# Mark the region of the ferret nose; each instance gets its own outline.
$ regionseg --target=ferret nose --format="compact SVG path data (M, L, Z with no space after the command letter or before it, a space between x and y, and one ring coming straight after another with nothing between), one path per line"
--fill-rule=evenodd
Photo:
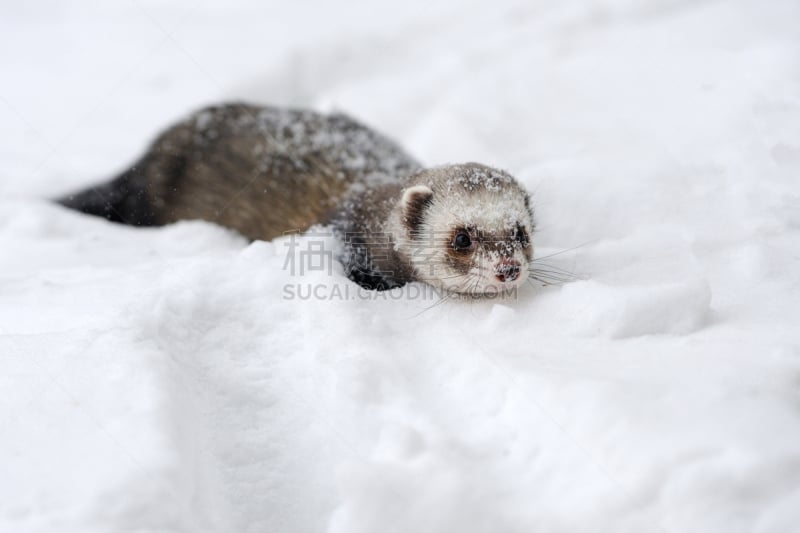
M510 282L516 280L519 276L521 266L518 260L511 259L503 259L497 266L495 270L496 279L501 282Z

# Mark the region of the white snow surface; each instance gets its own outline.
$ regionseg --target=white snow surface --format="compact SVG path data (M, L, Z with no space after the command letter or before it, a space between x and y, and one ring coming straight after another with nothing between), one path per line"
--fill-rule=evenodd
M797 532L800 509L800 6L795 0L689 1L684 0L351 2L171 1L97 2L46 0L0 6L0 449L0 532L541 532ZM210 223L191 221L153 230L126 227L59 208L48 199L106 179L133 162L160 128L204 104L233 99L348 112L394 138L428 165L474 160L506 169L532 190L538 223L536 254L582 278L560 286L526 287L514 300L464 301L412 298L410 293L351 299L329 297L350 286L338 265L297 278L286 267L289 239L251 243ZM315 299L288 298L286 289L299 283L321 287Z

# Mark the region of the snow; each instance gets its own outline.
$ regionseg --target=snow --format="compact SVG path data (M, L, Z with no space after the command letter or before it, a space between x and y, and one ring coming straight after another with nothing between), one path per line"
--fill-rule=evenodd
M795 530L800 516L800 264L800 81L797 1L705 1L429 2L269 3L239 0L224 4L49 2L0 7L0 122L0 532L172 532L285 531L376 532L783 532ZM428 165L475 160L509 170L535 194L537 257L579 278L568 284L520 290L517 298L463 301L356 291L337 265L298 277L285 268L288 239L251 243L222 228L194 220L156 229L133 229L61 209L47 199L105 179L132 162L158 130L202 105L231 98L348 112L392 137ZM285 287L299 283L317 288L315 298L286 297Z

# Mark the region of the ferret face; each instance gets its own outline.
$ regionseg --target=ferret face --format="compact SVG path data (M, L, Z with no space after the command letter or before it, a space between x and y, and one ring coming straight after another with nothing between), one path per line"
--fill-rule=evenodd
M531 240L534 224L528 195L509 174L482 165L468 164L442 167L422 172L414 181L419 184L406 189L401 200L406 237L399 245L411 260L418 278L443 289L459 293L485 295L506 292L526 282L533 251Z

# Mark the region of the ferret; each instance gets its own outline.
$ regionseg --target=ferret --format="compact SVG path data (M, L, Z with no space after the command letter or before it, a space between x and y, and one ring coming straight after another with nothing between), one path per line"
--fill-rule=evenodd
M201 109L159 135L140 159L112 181L58 200L65 206L113 221L140 226L162 225L185 219L202 219L226 226L253 240L271 240L290 232L304 231L315 225L329 225L343 246L339 258L349 279L368 289L387 290L420 280L445 291L479 296L507 291L525 282L532 259L534 220L529 194L509 173L477 163L454 164L425 168L389 138L343 114L323 114L311 111L239 104L228 104Z

